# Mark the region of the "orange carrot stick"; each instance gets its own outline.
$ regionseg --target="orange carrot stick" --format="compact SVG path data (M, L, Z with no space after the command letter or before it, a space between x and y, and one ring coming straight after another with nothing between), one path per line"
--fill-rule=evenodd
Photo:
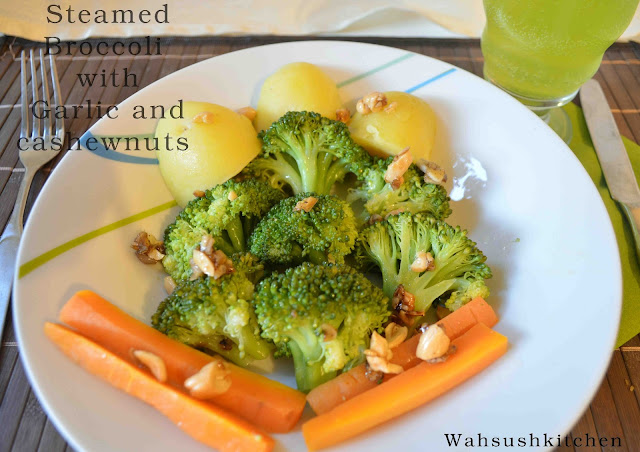
M458 350L444 362L436 364L422 363L386 382L349 400L330 411L306 422L302 428L305 440L310 450L316 450L334 445L357 435L426 403L449 390L481 371L506 352L508 343L506 337L479 323L453 342Z
M462 307L443 318L437 323L445 332L451 341L461 336L474 326L479 323L483 324L491 328L498 322L498 317L490 306L484 299L477 297ZM400 365L406 370L420 363L421 360L416 356L416 351L420 337L419 333L393 349L393 355L392 362ZM390 378L394 375L388 375L384 378Z
M44 327L45 334L71 359L86 370L108 382L113 386L151 405L170 419L185 432L200 442L224 452L253 451L270 452L275 444L273 439L246 421L210 404L203 403L168 385L161 383L149 374L134 366L102 347L63 326L47 322Z
M133 364L138 363L131 354L132 350L143 350L151 352L163 359L167 367L168 381L178 387L183 387L184 381L212 361L212 357L172 339L127 314L92 291L79 291L65 304L60 313L60 321L72 327L85 336ZM265 377L229 363L231 386L226 392L214 397L211 402L238 415L270 432L282 433L291 431L301 417L306 401L303 393Z
M366 377L366 365L362 364L311 390L307 395L307 400L316 414L326 413L338 405L372 388L376 387L378 383ZM481 298L476 298L437 322L444 330L452 341L463 334L479 322L491 328L499 321L492 308ZM393 354L391 362L400 365L406 370L418 364L421 360L416 357L416 349L421 335L417 334L392 350ZM391 378L395 375L387 375L385 379Z
M483 298L477 297L465 305L440 320L437 324L444 328L447 335L452 339L460 336L477 324L481 323L489 327L493 327L498 322L498 318L494 311L491 307Z

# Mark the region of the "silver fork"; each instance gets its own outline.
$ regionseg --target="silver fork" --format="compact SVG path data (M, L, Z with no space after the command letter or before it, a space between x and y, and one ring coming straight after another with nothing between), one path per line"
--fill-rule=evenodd
M42 48L39 52L39 75L36 66L34 52L32 48L29 53L30 78L32 91L31 102L29 102L28 79L25 51L21 54L21 141L24 150L19 151L19 158L25 168L25 172L20 185L16 201L10 218L0 239L0 337L1 339L10 297L18 248L23 228L23 216L28 193L34 176L38 170L58 154L64 139L64 121L54 117L55 106L60 105L60 87L54 57L49 55L50 74L53 90L53 103L50 95L46 61ZM31 113L30 106L41 100L45 101L48 113L44 115L42 108L37 116L44 116L42 123L40 119ZM38 89L40 83L42 88L42 99ZM54 146L54 140L59 141L59 146ZM42 141L43 146L34 149Z

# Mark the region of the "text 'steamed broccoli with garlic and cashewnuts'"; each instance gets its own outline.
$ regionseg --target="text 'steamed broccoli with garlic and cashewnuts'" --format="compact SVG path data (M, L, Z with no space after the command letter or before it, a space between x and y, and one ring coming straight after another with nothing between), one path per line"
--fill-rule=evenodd
M435 113L427 102L410 94L395 92L363 92L353 112L346 108L333 81L320 68L308 63L292 63L275 72L265 81L255 110L250 105L237 110L202 102L185 102L179 106L184 117L160 119L155 137L187 138L190 148L176 153L157 151L161 174L182 210L164 231L141 231L131 242L131 258L149 266L161 264L167 274L163 282L168 296L159 302L148 327L89 291L76 294L63 309L60 319L79 333L46 327L47 335L88 370L114 383L102 367L112 366L154 390L142 393L128 392L157 407L185 431L206 444L224 450L234 437L237 451L272 450L271 434L295 430L307 402L317 415L301 426L309 449L320 449L344 441L429 401L485 368L507 351L507 339L491 329L499 320L488 303L490 270L483 253L463 229L446 221L452 211L446 189L446 169L430 159L436 132ZM292 360L297 390L253 372L273 370L274 359ZM107 363L92 363L77 357L89 348L106 349ZM209 429L203 433L197 413L206 413ZM180 395L168 406L159 403L168 393Z
M46 147L61 150L63 146L70 150L82 150L97 151L103 148L108 150L141 151L155 152L159 150L184 151L190 147L187 135L167 134L150 137L99 137L89 136L85 140L68 130L63 137L41 138L20 137L17 141L17 147L21 150L29 149L42 150ZM154 10L121 8L115 9L105 9L101 8L89 10L75 5L53 3L43 5L47 24L64 24L68 26L89 25L100 35L100 27L112 24L170 24L172 9L169 3L161 4ZM160 38L148 36L136 39L118 40L102 40L64 41L55 36L42 36L45 46L40 52L46 56L96 55L135 56L162 56L162 42ZM41 99L30 104L30 115L37 120L42 120L52 114L59 119L118 119L121 113L117 105L103 104L99 99L85 98L82 104L69 105L56 102L51 104ZM113 69L109 71L104 68L95 72L66 73L64 77L75 77L81 88L131 87L139 88L142 75L125 67L120 70ZM128 114L135 120L157 120L163 118L184 119L186 114L183 100L177 100L175 105L135 105Z

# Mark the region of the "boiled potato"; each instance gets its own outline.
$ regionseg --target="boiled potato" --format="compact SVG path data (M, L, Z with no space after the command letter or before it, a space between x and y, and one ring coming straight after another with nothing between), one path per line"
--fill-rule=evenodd
M436 132L436 117L430 106L423 100L410 94L402 92L391 91L385 93L387 100L388 111L381 111L364 115L357 112L353 115L349 127L353 139L375 156L385 157L398 154L405 148L409 147L415 161L422 159L430 160ZM396 104L393 109L392 103Z
M194 191L208 189L229 179L239 172L259 153L261 146L254 129L248 118L220 105L202 102L183 102L183 119L164 118L159 121L156 130L159 147L157 154L161 173L168 188L180 206L184 207L188 201L194 198ZM187 150L168 150L164 147L167 133L171 138L174 145L179 137L186 137L188 146Z
M257 131L266 129L275 121L289 111L313 111L331 119L336 119L336 110L340 109L342 105L336 84L333 80L318 67L310 63L296 62L284 66L266 79L261 90L257 107L257 115L254 123Z

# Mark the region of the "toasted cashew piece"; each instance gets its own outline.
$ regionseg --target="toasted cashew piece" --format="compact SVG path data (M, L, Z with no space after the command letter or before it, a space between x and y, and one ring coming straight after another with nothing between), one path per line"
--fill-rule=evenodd
M396 347L402 343L407 338L408 334L408 329L406 326L402 326L396 323L392 322L386 326L385 331L385 336L388 343L389 348L392 349Z
M448 352L450 345L450 339L439 325L431 325L422 333L416 351L416 356L425 361L443 357Z
M242 115L246 117L251 121L252 121L256 118L257 113L255 109L249 106L248 107L244 107L237 110L237 113Z
M158 381L163 383L167 381L167 373L166 366L163 360L158 356L150 352L142 350L134 350L133 355L137 360L147 368Z
M192 396L199 399L209 399L225 392L231 387L231 380L229 377L230 371L226 363L220 357L214 357L213 361L207 364L198 372L185 380L184 385L189 391Z

